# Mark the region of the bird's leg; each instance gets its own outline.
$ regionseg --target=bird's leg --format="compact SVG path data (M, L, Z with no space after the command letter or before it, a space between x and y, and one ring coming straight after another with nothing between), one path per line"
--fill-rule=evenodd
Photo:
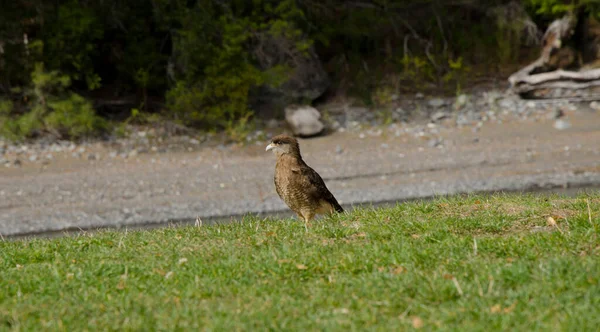
M303 217L305 224L305 231L308 232L308 227L310 222L314 216L314 214L310 212L307 212L307 213L303 215Z

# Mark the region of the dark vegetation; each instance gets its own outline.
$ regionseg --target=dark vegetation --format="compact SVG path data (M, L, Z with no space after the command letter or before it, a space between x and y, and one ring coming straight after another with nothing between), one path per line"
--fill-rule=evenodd
M3 2L0 14L0 136L17 140L49 134L61 138L77 138L111 132L110 126L119 123L168 121L205 130L224 130L234 137L247 130L255 116L277 115L284 105L292 102L309 103L320 97L336 95L353 96L365 104L382 103L394 93L435 90L457 91L480 72L490 75L505 74L502 70L536 56L538 40L544 27L553 19L578 6L586 6L590 15L598 15L594 1L528 0L517 1L495 0L444 1L440 0L285 0L281 1L263 0L199 0L63 1L17 0Z

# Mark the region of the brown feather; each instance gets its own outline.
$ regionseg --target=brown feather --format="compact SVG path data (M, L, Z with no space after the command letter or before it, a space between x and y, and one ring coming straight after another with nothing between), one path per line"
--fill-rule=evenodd
M297 140L288 136L281 135L273 138L271 142L278 146L285 146L285 153L278 153L274 179L276 191L282 200L296 213L307 222L311 220L316 214L336 212L343 212L343 209L329 190L321 177L316 171L306 164L302 158Z

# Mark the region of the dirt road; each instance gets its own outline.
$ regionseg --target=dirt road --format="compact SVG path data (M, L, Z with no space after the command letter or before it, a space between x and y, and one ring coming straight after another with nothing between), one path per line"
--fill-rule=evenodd
M476 132L472 126L463 127L439 128L436 141L428 135L394 134L385 130L382 134L371 135L367 132L338 132L325 137L301 140L300 144L305 160L322 175L332 191L343 205L387 201L463 192L503 190L524 190L541 187L600 185L600 113L588 111L575 111L566 115L571 127L560 130L553 127L553 119L520 122L486 123ZM0 232L4 237L57 231L163 223L173 220L193 219L198 216L207 219L239 214L284 211L285 207L276 195L272 181L274 156L265 152L263 143L246 147L224 148L208 148L193 152L143 153L126 159L108 158L85 160L64 156L45 166L25 164L19 168L0 168Z

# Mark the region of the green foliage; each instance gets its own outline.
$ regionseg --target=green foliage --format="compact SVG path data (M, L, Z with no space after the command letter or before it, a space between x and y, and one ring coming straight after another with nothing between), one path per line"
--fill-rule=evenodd
M313 221L307 233L299 220L246 216L229 224L177 227L132 231L94 231L47 239L40 238L0 241L0 329L29 331L44 330L200 330L233 331L279 330L296 331L411 331L417 328L427 331L595 331L600 323L600 251L598 247L600 196L596 194L576 198L538 195L489 195L441 197L434 200L407 202L386 208L356 208L350 212ZM547 216L555 218L556 226L548 225Z
M507 0L453 2L425 0L366 0L361 2L286 0L223 1L219 0L43 1L7 1L0 13L0 97L14 102L11 118L26 116L25 112L35 112L22 120L3 124L4 132L32 132L49 130L41 120L51 107L43 98L58 94L63 99L72 101L75 109L86 109L70 97L74 93L101 99L134 99L134 105L143 112L162 111L163 115L206 130L225 130L231 133L243 131L252 121L252 115L261 110L253 109L253 98L264 85L277 86L287 81L294 66L293 58L315 51L331 75L336 88L358 97L367 105L382 103L377 88L387 86L395 90L415 90L452 85L460 90L468 79L467 68L496 67L521 62L524 22L521 9L510 6ZM521 2L542 27L552 19L576 8L585 8L600 18L600 3L596 0L528 0ZM57 77L43 78L53 81L51 92L16 92L15 87L23 91L45 84L31 80L37 62L44 62L47 74L56 73ZM452 66L455 59L462 59L460 69ZM121 107L102 112L123 112ZM32 98L42 106L39 110L32 103ZM159 108L166 100L166 109Z
M183 26L178 32L174 41L174 46L178 55L177 59L183 70L176 84L167 94L167 104L178 120L186 124L197 125L204 128L223 128L233 136L241 136L247 125L252 112L249 99L250 93L262 85L276 86L284 82L290 69L284 64L274 64L262 69L251 45L267 38L282 38L293 42L291 52L305 52L310 46L310 42L302 38L302 34L289 19L301 14L292 1L254 1L251 6L240 3L220 8L212 3L198 2L205 5L202 10L193 9L186 12ZM247 6L253 9L250 15L240 15L240 11ZM205 25L197 25L201 21Z
M455 89L457 94L459 94L463 85L466 80L466 76L471 70L471 68L465 65L464 65L462 56L456 59L457 60L448 59L448 65L449 69L447 73L442 77L442 80L447 83L452 81L455 85Z
M537 14L543 14L555 16L569 12L573 10L577 1L553 0L527 0L527 4L533 8ZM582 3L589 2L584 0Z
M557 18L567 13L571 13L580 8L584 8L591 14L600 19L600 2L596 0L526 0L526 5L530 10L532 12L538 15L549 18Z
M64 137L77 138L98 133L107 127L106 121L96 115L91 103L79 95L68 91L72 79L56 71L46 71L41 63L37 63L31 75L32 86L25 89L22 94L23 102L19 110L11 101L5 101L0 104L0 115L3 125L0 129L0 135L4 135L10 139L17 140L38 135L44 132L49 132L58 137Z

